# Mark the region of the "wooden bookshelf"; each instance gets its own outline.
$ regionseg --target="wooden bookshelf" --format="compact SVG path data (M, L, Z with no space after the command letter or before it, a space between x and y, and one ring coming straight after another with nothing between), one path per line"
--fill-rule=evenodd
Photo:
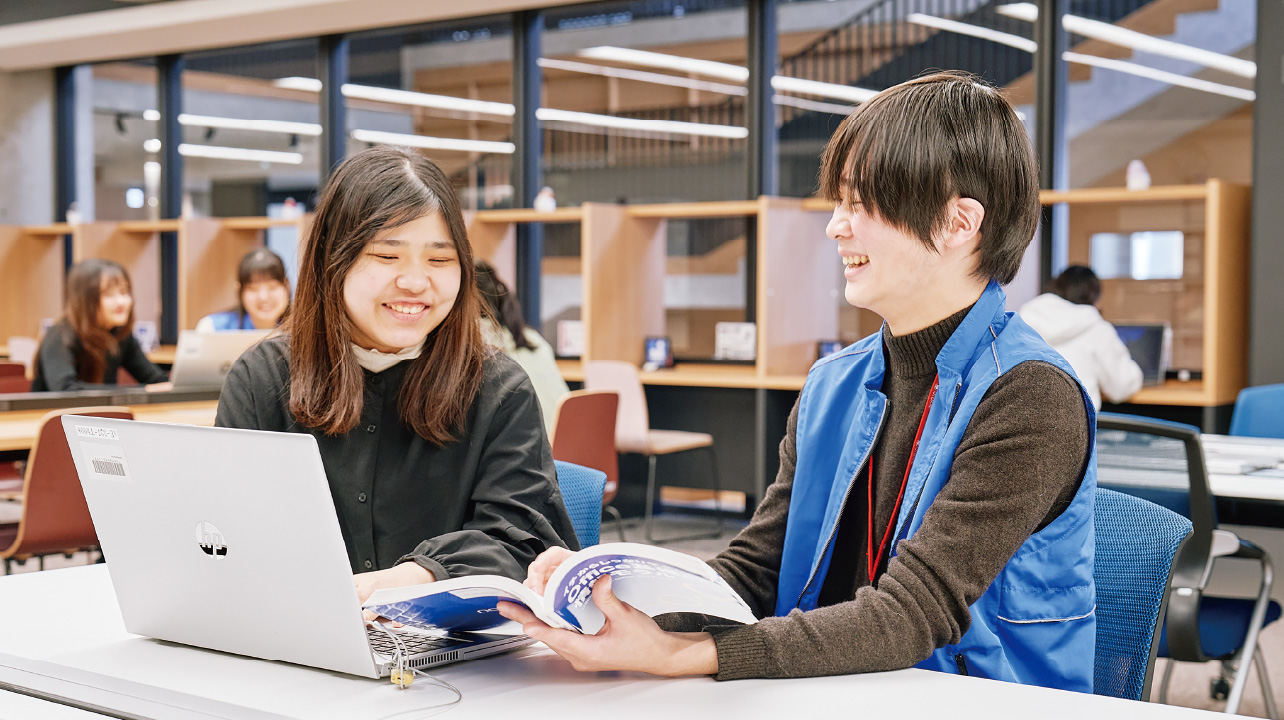
M1090 237L1095 233L1179 230L1184 233L1183 277L1163 280L1103 279L1102 316L1113 322L1168 322L1173 329L1173 367L1202 372L1202 381L1168 383L1142 389L1127 402L1135 404L1211 407L1233 404L1240 389L1247 385L1249 229L1251 196L1250 188L1214 179L1200 185L1160 187L1137 191L1098 188L1040 193L1043 204L1065 203L1069 216L1069 261L1073 264L1090 264Z

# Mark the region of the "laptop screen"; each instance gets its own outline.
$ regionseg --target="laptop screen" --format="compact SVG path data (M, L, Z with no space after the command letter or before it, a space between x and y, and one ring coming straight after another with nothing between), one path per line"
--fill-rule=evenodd
M1140 367L1143 373L1143 385L1163 384L1167 368L1164 347L1167 329L1164 324L1119 324L1114 326L1118 335L1128 349L1133 359Z

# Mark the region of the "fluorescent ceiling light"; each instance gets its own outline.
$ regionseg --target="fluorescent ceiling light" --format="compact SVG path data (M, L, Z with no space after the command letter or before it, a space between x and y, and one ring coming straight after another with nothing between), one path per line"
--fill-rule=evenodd
M345 97L395 104L512 117L515 112L514 105L507 103L492 102L394 89L351 84L344 84L341 91ZM321 81L309 78L289 77L274 81L274 85L278 87L314 92L320 92L322 85Z
M851 86L842 85L776 75L772 77L771 83L774 90L813 95L849 101L855 103L864 103L876 95L877 91Z
M842 115L849 115L854 108L852 106L816 101L785 95L775 94L772 101L778 105L789 106L811 111Z
M303 159L301 153L270 151L216 146L200 145L184 143L178 146L178 153L187 157L201 157L205 158L289 164L301 164Z
M538 120L578 126L602 127L622 130L683 135L742 139L748 137L748 129L744 127L724 125L662 120L639 119L544 108L535 110Z
M609 46L600 46L579 51L579 55L596 59L654 67L689 73L711 76L743 83L749 80L749 71L746 67L661 53ZM861 103L876 95L876 91L850 86L775 75L772 79L772 87L778 91L813 95Z
M616 78L678 87L737 96L747 96L747 89L741 86L636 70L545 58L538 58L537 63L540 67Z
M919 13L911 13L905 17L908 22L937 29L989 40L1001 44L1020 49L1030 53L1035 53L1038 44L1033 40L976 25Z
M273 120L255 120L186 114L185 113L178 116L179 123L186 126L192 126L225 129L233 129L313 136L320 136L322 132L321 124Z
M627 48L608 46L600 46L580 50L577 54L583 57L666 69L709 76L744 83L749 80L749 70L745 67L731 64Z
M449 151L511 154L515 152L515 145L510 142L501 142L435 137L378 131L356 129L351 132L351 137L357 141L381 144L401 145L420 148Z
M540 58L537 62L541 67L678 87L742 97L748 94L747 88L740 86L656 73L545 58ZM845 115L851 113L852 107L775 94L772 99L775 104L784 105L822 112ZM823 88L805 87L801 84L813 82L778 76L772 81L778 90L806 93ZM874 92L845 86L837 86L826 83L814 83L823 87L824 92L829 93L835 88L846 90L854 102L862 102L872 96Z
M144 150L149 153L155 153L159 152L162 146L161 141L155 137L144 141L143 146Z
M1063 52L1063 58L1068 62L1073 62L1126 73L1170 84L1222 95L1252 102L1257 98L1254 91L1160 70L1135 63L1072 52Z
M1255 78L1257 69L1255 62L1159 38L1103 22L1068 14L1063 16L1063 25L1067 31L1086 37L1148 53L1188 61L1248 78ZM1038 7L1030 3L1016 3L999 6L997 10L1000 14L1033 23L1038 18Z
M1255 93L1250 90L1156 69L1132 62L1072 52L1064 52L1062 56L1065 61L1122 72L1174 85L1250 101L1255 101ZM1037 49L1037 42L970 24L914 13L905 18L910 22L970 36L986 38L1034 53ZM1009 5L1002 8L1022 7Z
M628 118L547 108L538 108L535 115L542 121L563 123L579 127L588 126L656 133L735 138L747 137L747 128L735 126ZM516 109L511 104L476 101L408 91L350 85L344 85L344 94L348 97L356 97L390 103L513 116ZM285 78L274 82L278 86L304 90L314 87L319 90L319 82L305 78ZM484 110L479 106L487 106Z

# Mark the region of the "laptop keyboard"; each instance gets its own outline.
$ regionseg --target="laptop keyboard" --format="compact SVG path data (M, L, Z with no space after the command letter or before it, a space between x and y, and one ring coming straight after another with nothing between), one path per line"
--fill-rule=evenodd
M458 639L391 630L401 642L409 655L416 655L470 644ZM367 636L371 646L376 652L392 657L397 649L392 639L383 630L367 626Z

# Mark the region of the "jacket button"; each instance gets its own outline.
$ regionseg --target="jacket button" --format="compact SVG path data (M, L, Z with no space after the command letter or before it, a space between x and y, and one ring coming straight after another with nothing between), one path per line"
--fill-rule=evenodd
M364 566L366 569L370 569L374 566L371 560L368 559L364 561Z
M371 379L371 384L377 386L381 384L381 377L378 375L374 375Z
M358 501L362 503L366 503L367 497L366 493L363 492L358 494Z
M377 430L377 426L374 424L370 424L366 426L366 431L369 433L373 433Z

